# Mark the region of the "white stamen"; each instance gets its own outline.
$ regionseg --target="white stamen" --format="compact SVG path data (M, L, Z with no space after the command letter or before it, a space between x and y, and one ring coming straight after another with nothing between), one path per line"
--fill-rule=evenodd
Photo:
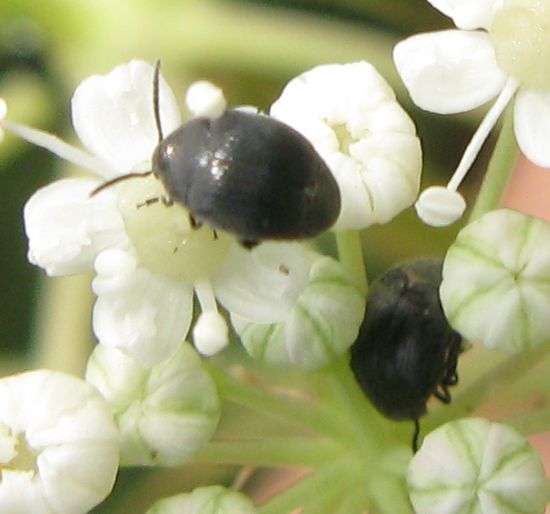
M43 148L51 152L61 158L90 171L94 172L103 177L112 177L114 174L107 164L83 151L63 141L57 137L44 131L15 123L3 121L1 126L8 131L35 145Z
M199 81L192 84L188 89L186 95L186 105L195 117L205 117L213 119L220 117L225 111L227 104L222 90L211 83L207 81Z
M219 314L213 290L208 278L194 283L195 292L201 307L202 312L193 329L193 336L195 347L202 355L209 356L216 354L224 348L228 343L228 329L225 319Z
M466 207L466 203L463 197L457 192L441 186L432 186L423 191L415 204L415 208L420 219L428 225L435 227L442 227L447 226L453 223L461 217Z
M510 76L496 101L488 112L471 139L467 147L457 168L447 186L449 190L455 191L459 186L472 165L487 137L505 108L508 104L518 88L520 83L515 79Z

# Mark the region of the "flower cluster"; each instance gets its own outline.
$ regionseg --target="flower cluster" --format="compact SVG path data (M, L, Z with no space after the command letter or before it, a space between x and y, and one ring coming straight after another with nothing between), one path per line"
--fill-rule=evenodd
M414 421L413 452L421 436L419 421L431 394L448 403L463 339L510 352L544 349L550 327L546 314L550 306L550 261L545 250L550 231L546 222L495 206L461 230L442 263L431 261L429 277L421 277L414 266L404 279L398 272L389 293L376 293L376 306L365 316L367 284L359 231L388 222L417 200L422 164L421 145L413 122L397 102L393 90L369 62L317 66L290 81L265 115L250 107L228 108L223 91L206 81L194 82L185 94L191 118L183 121L175 96L156 66L134 59L103 75L88 77L75 90L71 105L73 127L84 149L67 144L53 135L8 120L6 104L0 100L0 131L12 133L63 158L81 174L58 180L34 193L23 208L29 260L53 277L93 272L93 331L98 343L88 361L84 380L44 369L0 379L0 511L20 514L76 514L89 511L109 494L120 466L180 466L195 460L217 464L303 467L309 471L298 484L266 501L266 512L376 512L459 513L542 513L550 492L539 457L521 434L506 425L477 418L456 419L477 407L476 384L457 398L455 410L437 411L425 421L431 431L412 457L409 434L375 411L388 398L405 404L396 417ZM456 190L495 121L515 95L515 133L521 149L534 162L550 166L547 144L550 77L541 63L550 56L550 43L543 33L550 17L550 7L538 0L429 0L432 5L453 19L458 29L411 37L395 46L394 61L416 105L437 113L452 113L472 109L497 96L447 187L428 188L415 204L421 218L437 227L459 218L467 205ZM166 158L179 151L178 130L195 123L214 139L215 124L229 112L277 124L319 160L340 196L341 210L330 231L336 242L338 258L322 253L312 240L245 240L198 215L184 197L175 196L155 168L161 146ZM258 509L243 493L214 484L156 501L148 514L256 514ZM238 137L226 127L227 139L196 162L180 153L175 172L183 182L196 180L187 170L211 165L213 178L220 181L237 158L228 150ZM252 411L255 422L237 431L226 418L225 401ZM375 397L371 404L357 384L357 368L377 370ZM288 188L303 187L304 206L313 200L317 184L301 184L299 175ZM236 183L235 210L252 188ZM292 384L267 380L284 368ZM452 340L424 342L437 332L451 333ZM269 143L251 135L247 151ZM352 354L351 369L348 351L354 342L366 347ZM430 330L437 310L440 330ZM420 397L414 385L430 385Z
M428 0L431 4L453 20L457 28L413 36L399 43L394 49L394 60L400 75L409 91L414 102L423 109L440 114L449 114L471 110L498 96L464 152L463 157L446 188L435 186L423 192L416 205L419 217L432 226L442 226L452 223L462 215L466 206L464 201L456 191L473 162L480 148L502 112L514 96L514 129L519 146L528 159L542 167L550 167L550 151L546 140L550 129L548 113L550 109L550 76L547 65L550 54L550 42L547 31L550 20L550 6L547 2L535 0L487 0L473 1Z

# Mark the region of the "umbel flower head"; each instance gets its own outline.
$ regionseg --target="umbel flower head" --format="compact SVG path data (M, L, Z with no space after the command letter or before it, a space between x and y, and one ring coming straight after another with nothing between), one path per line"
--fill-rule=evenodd
M147 366L152 366L172 355L186 336L191 324L194 291L202 308L194 333L195 344L203 354L215 353L227 343L227 327L217 308L216 295L229 311L251 321L273 323L283 318L307 282L309 262L305 249L299 243L268 243L248 252L227 235L213 232L209 227L192 228L187 210L176 204L168 208L160 202L149 202L167 195L161 183L153 176L125 181L90 197L91 192L106 179L151 169L151 156L159 140L153 110L153 66L142 61L134 60L113 70L107 75L89 77L78 86L72 98L72 125L90 154L68 145L51 135L7 121L1 122L4 128L98 175L94 178L75 178L59 180L40 190L28 201L24 211L26 231L29 239L29 260L45 269L49 275L64 275L95 270L94 291L97 297L93 315L94 332L102 344L122 350ZM168 134L182 123L173 93L160 76L159 83L159 108L162 127ZM205 109L195 88L189 96L190 108L195 111ZM247 266L240 261L251 256L255 264L253 273L240 273ZM219 102L219 95L206 101L207 108ZM257 294L268 279L272 289ZM242 300L254 297L254 302Z
M428 225L443 226L453 222L461 216L465 208L465 202L456 190L471 166L481 146L504 109L514 96L514 130L519 147L529 160L542 167L550 167L550 146L547 141L550 130L550 39L548 32L550 25L550 2L537 0L427 0L436 8L453 19L457 29L416 35L401 42L395 47L394 58L398 71L416 104L423 109L442 114L457 113L473 109L499 95L470 142L453 176L446 187L436 186L428 189L421 194L416 206L419 215Z

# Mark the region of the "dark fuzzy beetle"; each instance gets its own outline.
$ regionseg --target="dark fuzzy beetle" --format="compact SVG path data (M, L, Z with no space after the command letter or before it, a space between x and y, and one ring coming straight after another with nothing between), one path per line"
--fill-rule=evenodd
M457 383L457 358L462 349L462 337L450 327L443 313L438 294L441 278L442 262L426 259L407 263L392 269L372 285L366 308L366 314L357 339L351 349L351 367L358 382L375 407L387 417L398 420L409 419L415 421L415 432L413 438L413 452L418 448L419 418L426 413L426 404L432 394L444 403L449 403L451 399L448 388Z
M234 234L243 246L250 247L265 239L286 240L312 237L329 228L337 219L341 206L339 187L327 165L307 139L289 126L265 115L235 110L227 110L218 117L209 118L201 117L192 119L163 139L160 121L158 92L159 66L157 62L154 78L154 109L159 138L159 142L152 159L152 171L144 173L133 173L113 179L96 189L93 194L124 179L153 173L162 181L168 194L163 203L180 203L189 210L193 226L205 223L216 229L221 229ZM148 199L144 204L149 204L161 199Z

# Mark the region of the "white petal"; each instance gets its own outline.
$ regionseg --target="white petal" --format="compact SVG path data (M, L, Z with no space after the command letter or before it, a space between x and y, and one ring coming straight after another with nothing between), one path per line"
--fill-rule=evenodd
M96 387L110 404L120 431L121 447L121 462L125 465L151 465L174 466L188 462L210 438L216 429L220 414L220 402L213 380L202 366L202 361L189 343L182 343L170 358L148 369L141 366L138 362L117 350L98 345L89 360L85 378Z
M40 370L5 378L0 381L0 423L22 437L22 444L26 445L28 451L36 455L36 472L14 468L10 471L3 470L0 486L0 512L14 514L84 514L105 498L113 486L118 465L118 433L108 406L93 388L80 379L56 372Z
M154 117L153 102L153 66L143 61L133 60L128 63L114 68L108 75L95 75L86 79L77 87L72 100L72 115L74 128L84 145L93 153L101 158L120 174L128 172L137 164L150 161L153 152L159 141ZM163 78L160 76L159 87L160 109L163 133L167 135L181 124L180 114L175 97Z
M260 323L271 323L282 319L294 304L296 299L308 282L309 260L307 253L299 243L265 242L250 251L235 245L230 251L228 257L212 281L216 296L226 309L248 320Z
M517 94L514 106L514 128L519 147L528 159L539 166L543 167L550 168L550 93L539 93L532 90L525 89L521 89Z
M469 32L458 30L447 30L438 32L416 35L398 43L394 49L394 63L415 104L423 109L442 114L462 112L478 107L497 95L504 85L506 75L498 68L493 47L487 32Z
M138 263L130 253L121 250L109 249L101 253L96 260L95 264L97 275L93 282L93 288L98 297L93 311L93 329L101 344L116 348L126 353L148 367L152 366L168 358L185 338L191 322L193 289L190 284L152 273Z
M466 208L466 203L463 197L457 192L441 186L434 186L428 188L422 192L415 205L416 210L419 217L425 224L435 227L442 227L450 225L459 219L463 214Z
M503 0L428 0L428 2L443 13L453 19L454 23L459 29L470 30L480 28L489 28L496 12L503 5Z
M28 257L30 262L44 268L49 275L67 275L93 270L93 260L103 249L126 242L124 225L116 206L116 198L113 191L107 190L93 197L88 195L100 182L96 180L75 178L57 181L39 190L29 199L24 209L25 230L29 241Z
M334 227L335 230L362 229L376 223L385 223L412 204L418 192L421 167L421 150L413 122L397 102L393 90L373 66L365 61L343 65L329 65L319 66L290 81L277 101L272 105L271 114L291 125L310 140L320 155L324 158L339 184L342 201L341 213Z

